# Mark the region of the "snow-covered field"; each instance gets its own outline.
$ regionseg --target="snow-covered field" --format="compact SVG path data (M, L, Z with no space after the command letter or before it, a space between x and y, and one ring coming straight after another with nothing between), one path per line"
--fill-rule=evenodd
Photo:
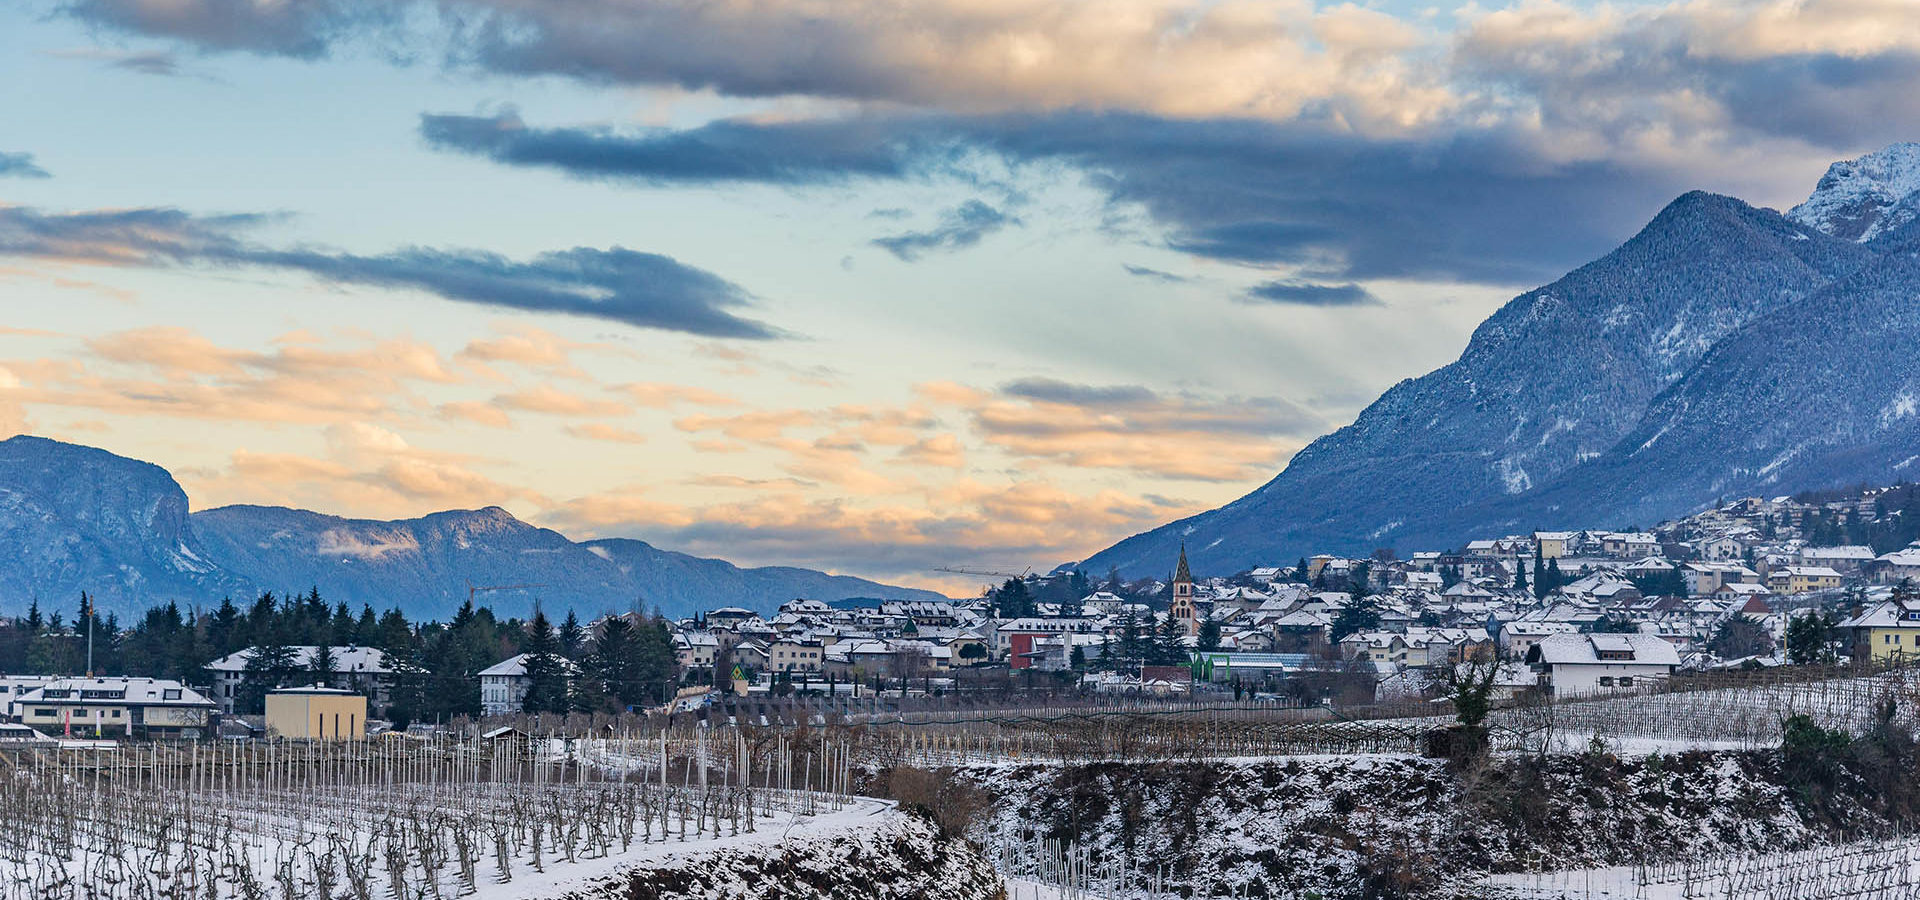
M814 747L798 755L779 743L758 757L743 743L704 747L696 760L604 744L589 765L537 742L492 745L477 742L423 745L349 746L278 744L155 746L23 758L0 778L0 900L134 900L193 897L202 900L306 900L312 898L435 900L466 896L487 898L558 897L637 866L835 834L900 818L890 803L817 788L844 785L844 756Z

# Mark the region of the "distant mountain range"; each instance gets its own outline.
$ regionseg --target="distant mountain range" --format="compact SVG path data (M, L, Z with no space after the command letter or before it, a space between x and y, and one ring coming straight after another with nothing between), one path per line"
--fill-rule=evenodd
M1267 485L1228 505L1127 539L1081 563L1090 572L1115 567L1127 575L1164 574L1184 543L1194 570L1219 575L1316 552L1364 553L1379 547L1438 549L1477 538L1536 528L1647 526L1725 498L1910 478L1920 457L1920 144L1903 144L1832 166L1809 199L1786 214L1700 191L1679 197L1623 246L1555 282L1513 299L1479 327L1457 362L1393 387L1346 426L1313 442Z
M410 616L445 617L467 598L469 586L531 585L477 596L506 613L523 614L537 599L552 610L576 609L583 615L655 606L672 615L733 604L767 612L788 599L943 599L940 594L799 568L751 568L659 549L639 540L613 539L576 542L552 530L526 524L499 507L444 512L402 521L356 520L278 507L230 506L190 514L187 495L166 469L96 449L29 435L0 441L0 577L0 608L13 613L37 597L47 610L70 611L83 589L98 598L101 608L126 611L169 600L209 606L230 595L240 602L261 591L302 591L316 586L329 601L401 607Z

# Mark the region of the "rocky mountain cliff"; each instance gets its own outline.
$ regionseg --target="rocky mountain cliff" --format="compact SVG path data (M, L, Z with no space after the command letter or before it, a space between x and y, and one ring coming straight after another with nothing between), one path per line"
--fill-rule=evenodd
M103 609L126 610L169 599L205 605L263 590L303 591L316 585L327 599L403 608L412 616L443 617L465 600L470 586L534 585L480 595L503 612L522 613L537 599L555 609L573 607L584 615L657 606L671 615L730 604L767 611L796 596L830 601L855 597L937 599L941 595L793 567L741 568L728 562L665 551L636 540L572 541L560 533L522 522L501 508L448 512L402 521L355 520L278 507L232 506L190 514L187 495L165 469L100 450L31 436L0 440L0 552L10 563L0 567L0 609L12 614L36 596L49 610L73 608L82 589L96 595Z
M1434 549L1528 528L1617 527L1680 515L1721 498L1902 477L1919 451L1913 411L1920 396L1913 359L1920 346L1920 263L1920 145L1900 145L1832 168L1811 198L1787 215L1700 191L1679 197L1622 247L1554 283L1516 298L1481 325L1458 362L1393 387L1348 426L1312 443L1274 480L1233 504L1128 539L1082 563L1091 571L1163 572L1184 541L1195 569L1218 575L1320 551L1364 553L1378 547Z
M171 475L161 467L119 457L105 451L20 435L0 443L0 559L0 593L9 608L38 599L44 609L74 617L82 590L95 594L105 609L140 596L217 596L241 588L241 580L212 560L196 539L189 521L187 496Z

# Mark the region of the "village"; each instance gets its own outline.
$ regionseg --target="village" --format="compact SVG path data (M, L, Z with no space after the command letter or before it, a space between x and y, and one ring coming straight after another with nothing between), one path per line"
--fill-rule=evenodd
M632 612L567 626L573 637L489 663L459 683L478 695L475 721L573 711L611 621L626 636L654 623L672 644L672 666L637 704L608 701L600 710L731 721L741 700L760 701L752 710L789 722L879 710L1121 696L1345 708L1433 695L1445 670L1468 660L1498 660L1498 697L1537 693L1563 699L1653 691L1676 673L1905 660L1920 649L1920 543L1889 549L1833 541L1851 532L1886 542L1905 509L1889 510L1886 490L1839 498L1744 499L1645 531L1545 531L1469 543L1456 550L1350 557L1320 555L1225 576L1194 577L1182 552L1165 579L1093 581L1071 567L1008 580L968 601L787 602L770 615L727 606L671 621ZM13 672L0 676L4 739L18 741L280 737L358 740L387 730L410 669L373 646L246 647L220 656L186 679L133 671L112 677ZM423 733L451 725L417 719L399 726ZM260 665L263 652L284 660L270 671Z

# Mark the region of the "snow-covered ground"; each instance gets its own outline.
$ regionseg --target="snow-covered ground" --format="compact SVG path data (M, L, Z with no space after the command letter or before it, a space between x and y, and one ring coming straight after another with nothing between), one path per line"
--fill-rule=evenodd
M583 894L596 895L623 883L634 871L659 867L725 851L760 850L863 830L880 831L898 827L903 815L892 801L859 797L843 809L814 816L788 814L765 824L752 834L695 837L689 841L639 845L630 850L595 859L549 865L546 872L521 871L511 882L484 884L471 897L481 900L558 900Z

